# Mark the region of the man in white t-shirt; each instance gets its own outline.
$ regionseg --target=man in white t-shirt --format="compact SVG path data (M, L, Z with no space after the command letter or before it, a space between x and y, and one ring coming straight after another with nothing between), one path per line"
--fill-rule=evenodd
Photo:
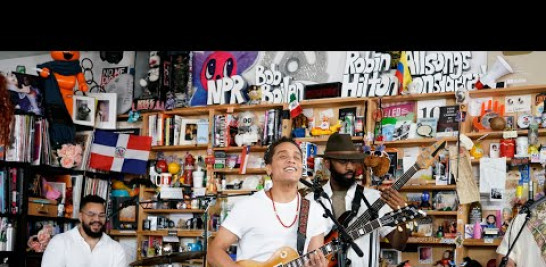
M522 266L546 267L546 236L543 229L546 229L546 203L540 203L535 209L531 210L531 216L525 227L523 225L526 218L526 214L520 214L514 218L497 250L498 255L497 262L500 263L503 257L507 254L509 247L513 245L513 248L508 257L507 267ZM515 239L522 226L523 228L520 236L516 242Z
M275 252L282 247L289 247L297 251L297 235L300 204L301 197L296 189L302 173L302 154L298 145L291 139L283 137L271 145L264 154L267 174L271 176L273 183L272 187L269 191L262 190L247 198L236 203L217 233L213 241L209 246L207 258L211 265L225 267L238 266L230 257L226 251L231 245L238 242L237 251L237 261L248 260L263 262L271 258ZM311 252L321 247L324 242L323 232L325 225L322 209L314 201L310 201L304 253ZM327 262L322 251L318 250L305 259L305 266L318 266L323 267L327 266Z
M105 229L106 216L105 209L105 200L99 196L93 195L89 195L82 198L79 216L80 221L80 225L75 227L71 230L61 234L55 235L48 245L43 255L41 267L77 267L90 266L113 267L127 267L125 252L121 245L116 241L112 240L108 235L104 233Z

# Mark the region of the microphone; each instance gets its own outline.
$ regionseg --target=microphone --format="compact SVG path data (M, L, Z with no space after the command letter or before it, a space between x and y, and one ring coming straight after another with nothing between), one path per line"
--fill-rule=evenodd
M315 183L311 183L306 180L302 178L300 178L299 181L308 187L312 189L312 190L315 194L315 199L317 199L320 197L322 197L326 199L329 199L329 197L327 193L325 192L324 191L320 185L320 184Z
M526 214L537 207L539 205L546 201L546 196L544 196L540 199L535 201L531 200L528 200L522 208L519 213L520 214Z

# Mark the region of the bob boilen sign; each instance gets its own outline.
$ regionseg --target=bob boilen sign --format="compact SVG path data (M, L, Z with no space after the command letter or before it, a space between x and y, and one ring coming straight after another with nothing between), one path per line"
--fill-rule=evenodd
M450 92L462 89L470 89L475 88L475 84L478 80L479 74L470 73L470 62L473 54L469 51L457 52L441 52L407 51L406 56L408 67L413 80L410 86L410 93L415 94ZM399 83L397 79L394 75L394 70L390 70L391 58L389 53L371 52L359 52L354 51L347 52L342 84L341 97L369 97L392 96L398 94Z

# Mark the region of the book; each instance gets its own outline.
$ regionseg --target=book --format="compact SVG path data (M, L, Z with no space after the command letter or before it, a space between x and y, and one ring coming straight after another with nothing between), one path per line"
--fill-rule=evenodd
M437 137L442 137L453 136L457 134L458 124L456 117L459 110L459 105L454 105L452 106L444 106L439 108L440 112L437 124Z

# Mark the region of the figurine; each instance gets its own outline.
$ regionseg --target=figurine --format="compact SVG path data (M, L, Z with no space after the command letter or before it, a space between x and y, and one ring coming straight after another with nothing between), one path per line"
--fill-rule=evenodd
M241 114L238 121L238 132L235 137L235 141L238 147L239 146L252 145L258 142L259 136L259 132L258 128L255 123L256 119L254 113L248 111Z
M425 191L422 193L421 200L420 208L425 209L430 209L431 206L429 201L430 199L430 193L427 191Z
M78 82L78 90L84 92L88 92L88 86L85 81L85 80L79 60L80 56L80 51L51 51L50 55L55 60L38 65L38 68L40 68L39 73L42 78L48 78L52 77L57 85L67 110L71 117L73 113L73 103L72 99L76 82ZM46 94L51 94L52 92L48 89L46 84ZM46 97L46 104L50 104L47 99ZM53 72L54 76L49 75Z
M439 267L446 267L455 266L453 260L453 251L451 250L445 250L443 254L442 259L438 261L434 264L434 266Z

